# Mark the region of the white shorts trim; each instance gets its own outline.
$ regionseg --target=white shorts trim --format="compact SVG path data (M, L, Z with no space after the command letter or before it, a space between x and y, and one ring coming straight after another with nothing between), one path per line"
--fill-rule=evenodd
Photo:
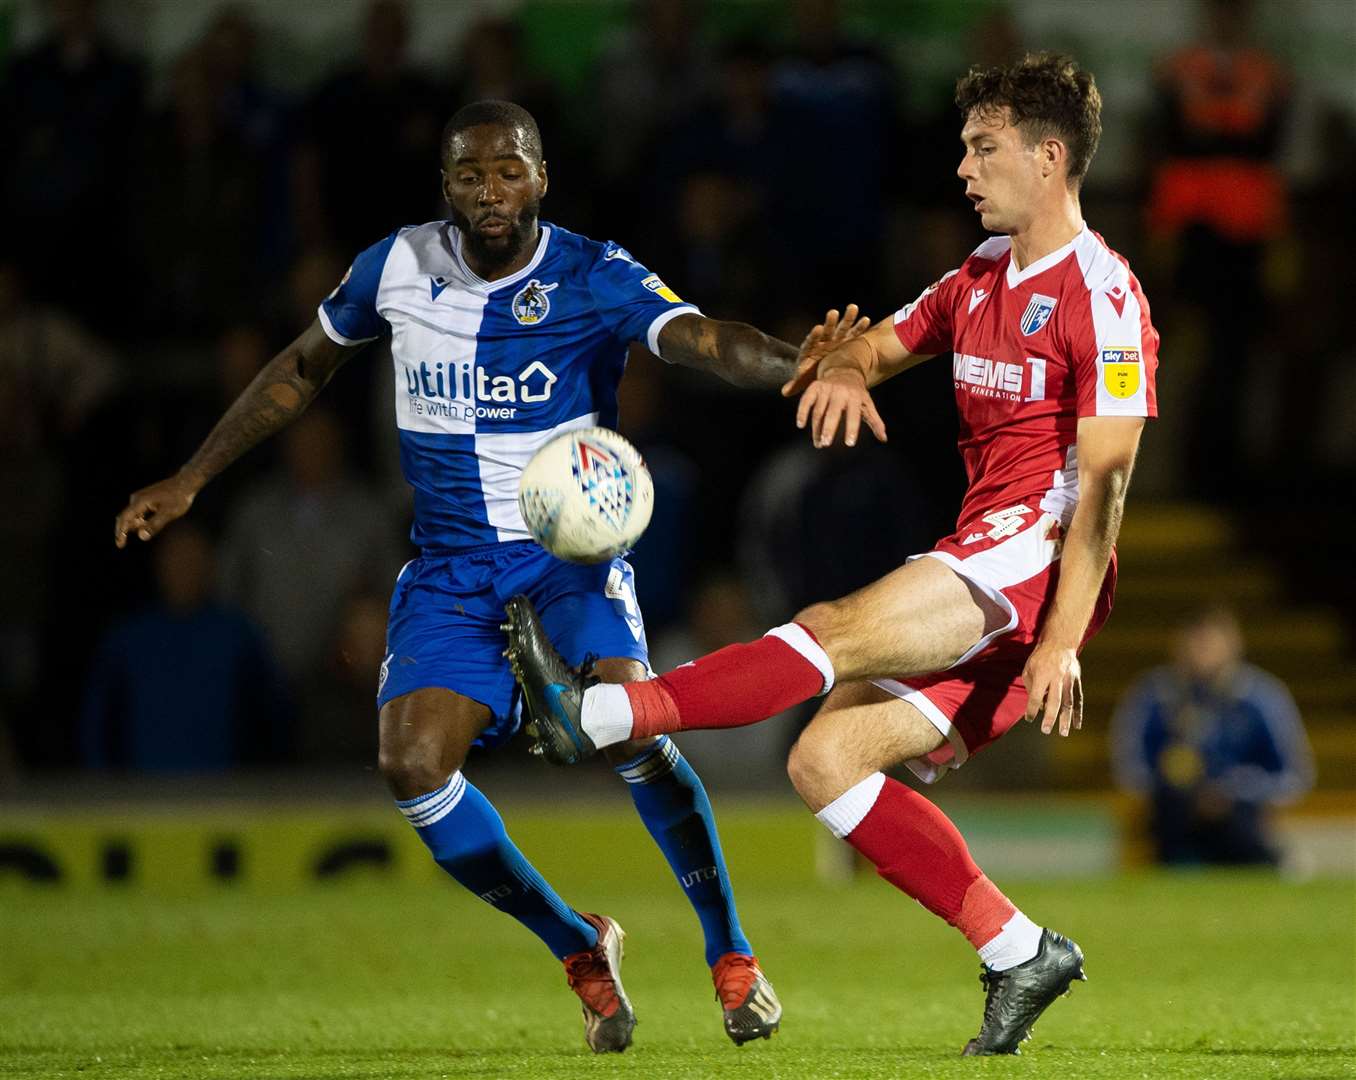
M951 770L960 768L968 759L969 751L961 734L937 705L922 691L900 681L891 679L871 680L872 684L917 708L924 716L946 739L953 751L952 761L939 764L922 757L907 760L905 764L922 781L929 784L935 783Z
M1059 516L1045 512L1017 535L975 555L960 559L949 551L934 550L908 557L907 563L922 558L935 558L978 589L1008 616L1005 623L987 632L945 671L969 661L995 639L1015 629L1019 619L1018 611L1002 590L1026 581L1049 568L1059 557L1059 540L1051 539L1052 527L1059 524Z

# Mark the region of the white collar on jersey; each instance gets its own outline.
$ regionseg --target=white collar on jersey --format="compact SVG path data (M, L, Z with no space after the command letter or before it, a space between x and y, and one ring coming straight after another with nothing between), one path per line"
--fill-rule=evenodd
M1016 266L1015 260L1010 256L1006 272L1006 284L1009 289L1015 288L1024 281L1049 269L1070 255L1079 241L1088 231L1085 221L1081 226L1080 230L1072 240L1020 270Z
M546 252L552 231L551 227L543 224L539 226L541 235L535 252L528 264L513 274L503 278L488 282L481 278L470 269L461 254L462 236L461 231L449 223L452 253L458 267L466 277L470 287L473 291L489 293L516 283L529 275L541 262Z

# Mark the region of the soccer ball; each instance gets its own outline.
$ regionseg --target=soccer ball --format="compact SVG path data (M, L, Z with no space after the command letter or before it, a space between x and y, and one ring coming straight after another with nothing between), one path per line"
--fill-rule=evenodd
M539 449L524 468L519 483L518 506L532 538L554 555L569 562L588 564L606 561L636 544L650 520L653 504L653 482L636 447L613 430L597 427L560 434Z

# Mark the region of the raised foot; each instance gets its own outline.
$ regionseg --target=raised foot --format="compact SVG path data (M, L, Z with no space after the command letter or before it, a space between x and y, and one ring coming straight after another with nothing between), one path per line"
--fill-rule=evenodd
M570 668L551 643L533 607L525 596L515 596L506 603L506 622L501 626L508 637L508 647L505 652L514 676L522 690L524 712L527 718L525 729L533 741L532 751L557 764L575 764L596 753L597 747L580 726L584 692L595 680Z

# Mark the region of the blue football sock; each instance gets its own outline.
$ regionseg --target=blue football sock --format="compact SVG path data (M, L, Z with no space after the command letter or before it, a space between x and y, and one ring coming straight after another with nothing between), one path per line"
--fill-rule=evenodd
M431 851L436 862L466 889L521 922L539 937L558 958L593 948L597 941L596 930L564 902L510 840L500 816L490 802L458 772L454 772L443 786L427 795L395 803Z
M633 759L616 766L616 771L626 780L638 812L669 863L700 920L705 935L707 964L712 966L724 954L732 952L752 955L752 949L740 927L732 889L719 841L712 807L699 777L668 737L662 736L655 745Z

